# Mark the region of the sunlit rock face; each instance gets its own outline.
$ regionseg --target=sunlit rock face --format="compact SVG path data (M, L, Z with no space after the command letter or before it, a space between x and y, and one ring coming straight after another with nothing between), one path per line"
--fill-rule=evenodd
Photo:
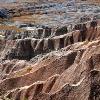
M82 12L79 6L78 10L73 9L69 10L65 8L67 8L67 1L63 0L32 0L31 3L27 3L23 0L16 0L20 2L14 3L5 3L7 9L3 9L8 11L10 17L7 19L1 20L0 31L0 100L100 100L100 27L99 17L97 22L98 23L96 27L91 26L91 15L93 18L94 12L98 17L99 13L98 9L100 9L100 7L95 5L87 5L87 8L82 9ZM71 0L74 2L74 8L75 6L75 0ZM9 8L7 5L14 6ZM13 2L12 0L8 1L6 2ZM83 24L85 24L85 28L84 30ZM94 11L97 9L96 14ZM84 13L87 16L83 16ZM82 21L80 22L80 17ZM14 21L18 20L18 22ZM34 10L34 15L33 13ZM85 13L84 10L85 9Z
M79 31L78 30L65 34L57 36L55 36L51 38L38 39L32 38L21 39L15 40L9 40L5 41L6 44L4 49L1 51L0 70L0 94L1 98L7 98L15 100L26 100L24 99L31 100L95 100L99 100L100 93L99 92L100 86L99 88L100 80L100 74L99 70L100 64L100 39L99 41L100 33L100 29L98 26L98 28L94 30L95 34L95 36L92 32L94 31L92 29L88 29L86 36L85 41L82 41L82 38Z

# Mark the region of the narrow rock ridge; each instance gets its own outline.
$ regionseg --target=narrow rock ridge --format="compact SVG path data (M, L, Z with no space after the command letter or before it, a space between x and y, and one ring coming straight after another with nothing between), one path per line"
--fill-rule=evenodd
M29 63L31 67L28 67L28 65L24 66L22 69L18 70L14 70L5 77L5 79L0 82L0 94L6 98L11 98L15 100L22 100L26 99L31 100L37 100L35 99L42 100L61 100L59 99L68 100L72 99L70 100L76 99L74 100L79 100L79 98L82 100L91 100L94 98L96 98L96 100L99 100L99 80L100 82L99 78L100 72L99 74L100 67L99 69L100 55L100 41L98 40L90 42L81 42L70 45L62 49L63 50L54 51L48 54L42 59L36 63L35 64ZM14 76L12 75L14 72ZM22 61L23 63L25 62L23 61ZM94 87L95 85L95 89Z
M0 66L0 98L4 100L8 98L12 100L99 100L100 98L100 66L100 27L96 28L98 29L93 31L93 30L89 28L86 34L84 42L82 39L82 36L78 30L65 34L64 34L50 38L50 37L42 39L28 38L24 39L12 40L8 40L4 41L4 47L2 47L0 58L1 61Z
M15 41L15 45L13 45L13 48L9 50L8 49L4 49L4 51L3 55L5 53L5 59L16 59L25 60L29 60L35 56L36 56L40 54L47 53L51 51L58 50L67 46L71 44L73 44L79 42L83 42L82 37L82 36L79 31L78 32L77 30L72 32L62 35L53 37L53 38L36 39L34 38L22 39ZM88 29L85 39L86 41L90 41L94 40L100 36L99 32L100 28L99 26L98 29L93 31L89 29ZM14 41L10 41L10 43L7 41L5 48L9 48L7 46L9 45L10 48L10 45L12 45ZM5 50L6 50L7 50L6 53ZM4 56L2 55L1 55L2 57Z

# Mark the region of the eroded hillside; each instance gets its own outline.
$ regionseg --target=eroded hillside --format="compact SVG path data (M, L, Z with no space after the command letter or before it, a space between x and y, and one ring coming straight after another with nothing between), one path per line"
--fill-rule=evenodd
M99 15L99 10L95 16L94 10L89 12L88 16L83 16L83 12L77 13L80 9L77 11L68 11L69 19L74 23L68 23L68 20L66 16L62 20L57 17L59 21L65 21L65 19L67 24L63 23L63 25L59 22L58 23L52 22L55 24L50 24L47 18L51 18L51 16L45 18L43 22L40 17L41 21L38 23L33 23L28 20L28 23L24 23L24 21L16 23L15 20L12 23L12 19L9 19L10 21L4 19L4 22L1 23L0 34L0 100L100 100L100 26L99 19L97 15ZM46 5L46 9L42 10L47 11L47 16L49 11L52 16L53 14L53 10ZM97 26L91 25L92 20L91 16L95 17L97 22ZM38 14L44 17L44 13L35 13L36 15ZM56 11L61 13L64 9L59 11L57 7ZM35 8L37 12L37 10L42 9L40 5L39 8ZM90 7L88 4L87 7L94 8L94 4ZM17 20L21 18L24 19L21 15ZM87 15L87 9L84 14ZM99 9L99 5L95 7ZM74 17L71 19L72 16L76 16ZM45 7L43 4L42 7ZM60 7L62 8L60 3ZM60 15L63 16L63 14Z

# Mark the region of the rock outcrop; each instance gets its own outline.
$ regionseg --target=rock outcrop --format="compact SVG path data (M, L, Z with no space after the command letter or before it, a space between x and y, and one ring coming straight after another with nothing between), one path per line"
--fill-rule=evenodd
M91 2L91 0L76 0L76 4L73 0L68 0L69 2L65 0L21 0L13 3L0 3L1 10L0 11L0 53L0 100L100 100L100 23L99 19L100 7L96 5L92 5L87 3L88 1ZM92 3L96 3L100 0L92 0ZM92 18L90 17L94 17L92 23L90 22ZM3 0L10 2L13 0ZM8 17L11 20L7 20ZM95 20L95 25L93 24ZM83 2L81 3L78 2Z
M100 98L100 91L99 93L100 87L100 55L100 42L99 38L100 34L99 32L100 28L98 26L98 29L93 31L90 29L88 29L85 41L82 41L82 38L79 31L78 30L62 35L49 38L40 39L30 38L15 40L10 40L6 41L5 49L1 52L1 57L2 57L0 65L0 93L1 99L7 100L5 99L7 98L15 100L99 100ZM40 58L38 60L37 58L40 54Z
M6 75L4 79L0 81L0 94L8 98L16 100L22 100L26 99L31 100L37 100L35 99L42 100L74 100L80 100L78 99L85 100L95 100L99 100L100 93L99 92L99 86L100 82L99 78L100 72L99 74L100 51L100 40L95 40L97 41L88 42L84 42L76 43L67 47L62 49L62 50L52 52L43 57L43 58L34 64L30 63L25 65L21 65L19 66L20 63L24 64L23 60L22 62L20 61L19 64L14 65L12 64L12 68L7 65L9 64L2 64L1 69L2 67L2 71L6 71ZM13 63L17 61L13 61L12 63ZM8 73L9 71L10 69L10 73Z
M57 36L50 38L46 38L40 39L30 38L15 40L13 47L9 52L5 52L6 56L5 55L5 59L16 59L25 60L29 60L35 56L40 55L38 54L42 54L49 53L51 51L58 50L67 46L71 44L73 44L79 42L83 42L82 38L83 37L81 36L85 34L82 34L77 30L63 35ZM85 33L86 37L85 35L85 40L88 41L96 40L96 37L97 39L100 35L99 30L100 32L100 30L99 26L97 30L88 29L87 33ZM7 46L9 45L7 42ZM13 39L12 42L13 44Z

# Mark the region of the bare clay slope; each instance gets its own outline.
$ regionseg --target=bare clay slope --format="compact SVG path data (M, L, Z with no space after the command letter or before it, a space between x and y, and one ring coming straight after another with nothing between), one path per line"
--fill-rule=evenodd
M1 89L1 93L6 95L8 98L12 98L15 100L23 100L26 98L29 100L37 100L35 99L42 100L81 100L94 100L93 98L97 98L96 100L99 100L99 80L100 75L99 72L100 68L99 70L100 54L100 41L96 40L98 41L93 42L85 43L76 44L71 46L69 51L66 47L64 50L57 52L55 52L51 55L57 57L55 60L52 58L54 61L49 63L43 67L44 66L40 66L40 68L38 68L39 67L39 63L43 64L43 63L47 62L47 60L51 58L49 54L48 58L43 60L39 62L35 65L33 65L33 67L29 73L27 74L15 77L10 78L10 77L2 81L1 81L0 85ZM75 59L70 59L70 61L66 61L69 60L68 57L72 57ZM35 68L34 70L35 67L36 65L37 67L37 71ZM63 64L61 63L62 61L63 63Z
M99 40L100 33L99 28L96 30L94 30L94 35L92 30L88 30L86 38L86 40L90 40L88 41L82 41L78 31L58 36L52 37L54 38L38 39L26 39L15 41L7 41L7 44L11 43L10 44L9 48L6 44L5 49L2 53L2 57L4 57L7 52L7 50L15 50L17 51L12 53L17 54L17 56L12 56L16 58L15 59L11 59L11 54L9 55L8 53L8 58L10 58L10 61L9 59L2 62L1 61L0 68L0 94L1 98L7 98L15 100L100 100L100 38ZM33 57L39 54L44 53L48 53L44 56L40 58L42 59L36 60L36 63L29 61L25 60L25 58L30 56L30 52L33 53ZM48 42L43 42L48 40L52 41L52 45L50 48ZM25 45L22 47L21 43ZM37 41L35 45L34 46L35 41ZM73 38L73 42L71 41ZM7 99L2 99L5 100Z

